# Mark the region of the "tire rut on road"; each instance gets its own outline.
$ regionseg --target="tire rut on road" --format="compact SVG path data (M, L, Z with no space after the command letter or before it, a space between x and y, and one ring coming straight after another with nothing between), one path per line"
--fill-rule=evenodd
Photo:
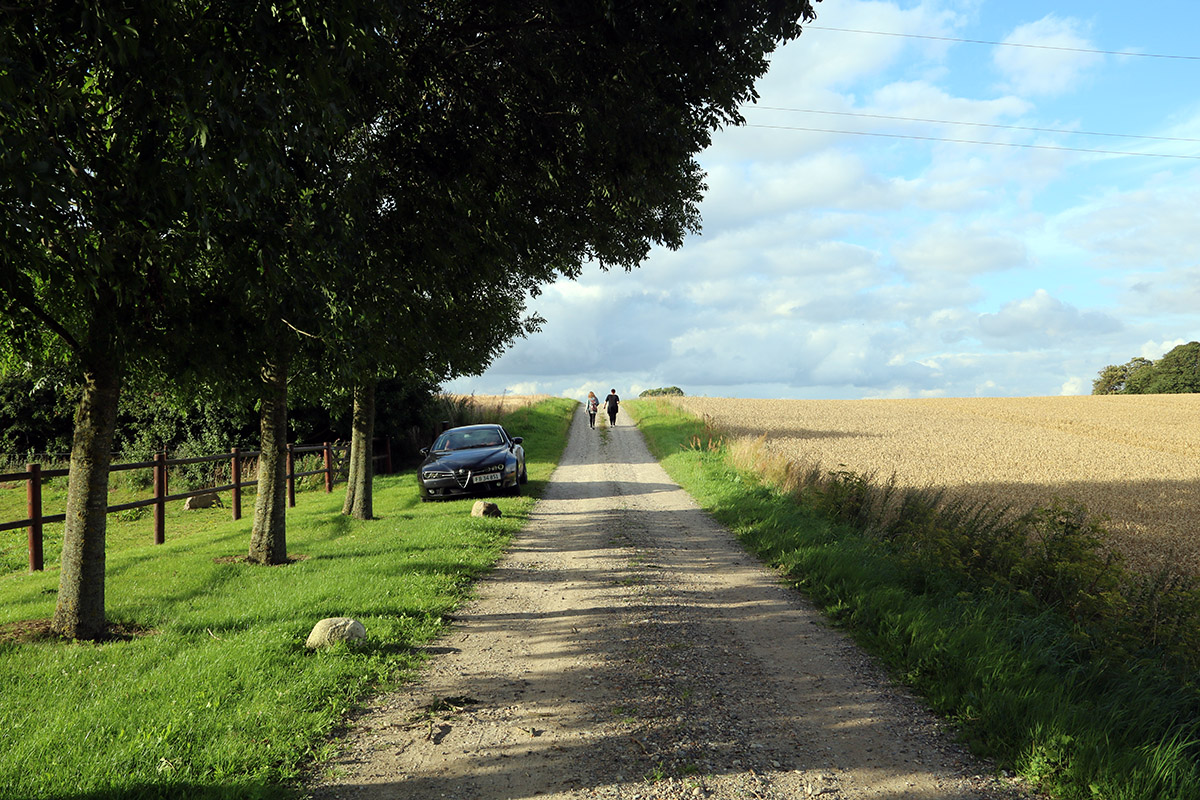
M377 698L356 718L337 758L310 791L314 800L408 798L644 798L796 798L916 800L1025 797L1009 782L999 780L955 746L933 717L891 684L847 638L826 626L817 611L752 557L665 474L623 412L615 428L590 429L582 412L572 423L566 450L531 518L498 568L478 585L477 598L457 613L451 631L430 649L435 654L416 684Z

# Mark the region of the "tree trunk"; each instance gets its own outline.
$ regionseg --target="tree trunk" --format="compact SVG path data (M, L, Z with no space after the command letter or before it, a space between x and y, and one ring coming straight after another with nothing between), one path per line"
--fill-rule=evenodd
M287 493L286 470L287 438L287 392L288 356L280 351L262 370L263 392L260 413L261 453L258 465L257 496L248 560L255 563L273 565L286 563L286 513Z
M376 380L370 378L362 381L355 386L349 471L345 500L342 513L361 520L373 519L373 452Z
M105 595L105 548L109 469L112 458L112 446L121 382L120 358L116 355L109 317L112 305L102 296L87 344L83 391L76 415L70 464L59 590L51 630L58 635L75 639L96 640L106 636Z

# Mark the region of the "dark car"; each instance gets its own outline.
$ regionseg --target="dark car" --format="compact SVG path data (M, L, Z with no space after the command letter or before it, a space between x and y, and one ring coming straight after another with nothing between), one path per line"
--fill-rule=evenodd
M418 481L422 500L443 499L504 491L519 495L520 485L527 482L525 458L521 437L513 437L499 424L478 424L448 429L439 436L432 446L421 450L425 457L418 470Z

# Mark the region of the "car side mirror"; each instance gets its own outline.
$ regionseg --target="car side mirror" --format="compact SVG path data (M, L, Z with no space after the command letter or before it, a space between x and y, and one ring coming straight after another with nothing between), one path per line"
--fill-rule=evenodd
M523 437L513 437L512 441L514 445L518 445L523 443Z
M421 448L419 452L422 456L426 456L430 453L430 448L428 447L423 447L425 448Z

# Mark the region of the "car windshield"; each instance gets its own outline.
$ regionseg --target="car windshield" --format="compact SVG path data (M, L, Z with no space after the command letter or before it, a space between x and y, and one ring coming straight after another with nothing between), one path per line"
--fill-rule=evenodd
M441 435L434 446L435 450L450 451L486 447L496 447L503 444L502 437L498 430L490 429L467 431L449 431Z

